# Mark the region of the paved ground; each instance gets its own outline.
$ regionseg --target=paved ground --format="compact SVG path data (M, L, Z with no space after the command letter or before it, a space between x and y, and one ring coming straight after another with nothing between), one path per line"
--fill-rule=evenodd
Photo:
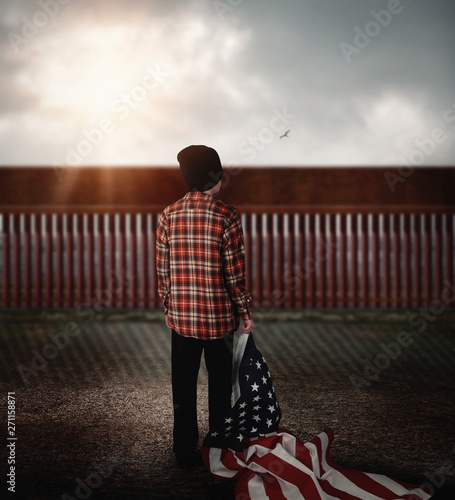
M45 499L75 498L112 499L233 499L234 482L213 478L203 469L185 474L174 463L171 448L172 415L170 377L170 337L168 328L152 314L106 314L93 318L68 312L52 314L2 311L0 315L0 365L2 385L2 415L6 414L6 393L14 390L17 407L17 494L10 498ZM453 313L442 314L425 324L422 317L414 317L415 327L409 323L409 312L354 314L329 313L284 315L259 322L254 332L256 343L268 363L283 414L282 425L306 442L328 426L336 433L331 457L339 463L368 471L387 474L399 479L420 484L426 481L455 485L454 385L455 323ZM201 366L199 412L201 442L207 431L206 371ZM71 337L60 333L82 324L87 320L79 335ZM98 469L105 476L99 485L94 474ZM2 469L7 459L7 450L2 446Z

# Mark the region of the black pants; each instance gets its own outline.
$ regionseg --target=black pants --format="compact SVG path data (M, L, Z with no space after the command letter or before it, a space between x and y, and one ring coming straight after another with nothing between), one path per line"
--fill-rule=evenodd
M205 340L182 336L172 329L172 387L174 414L173 449L178 456L189 456L194 453L198 444L197 401L197 380L201 357L203 351L208 374L209 412L209 428L213 427L231 407L231 386L233 333L221 339L211 340Z

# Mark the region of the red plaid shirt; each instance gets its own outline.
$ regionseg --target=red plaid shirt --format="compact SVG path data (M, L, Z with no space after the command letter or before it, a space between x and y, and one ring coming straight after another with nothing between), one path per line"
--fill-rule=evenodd
M159 294L164 305L167 325L181 335L203 339L212 339L221 338L239 327L239 314L243 319L252 318L251 297L245 286L245 259L243 235L240 219L233 207L209 195L199 192L188 192L184 197L167 207L161 215L157 230L156 251L156 258Z

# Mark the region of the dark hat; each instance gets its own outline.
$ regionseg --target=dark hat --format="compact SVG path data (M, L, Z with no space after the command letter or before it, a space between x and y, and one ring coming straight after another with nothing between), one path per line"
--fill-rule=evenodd
M218 153L212 148L202 145L192 145L187 147L178 153L177 158L180 165L180 169L184 179L191 190L206 191L215 186L223 178L223 171Z

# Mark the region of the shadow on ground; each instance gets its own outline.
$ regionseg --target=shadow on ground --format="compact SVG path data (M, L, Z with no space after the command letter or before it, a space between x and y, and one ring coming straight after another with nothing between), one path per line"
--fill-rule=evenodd
M7 392L13 392L16 400L16 495L11 498L44 499L92 498L97 499L233 499L235 482L212 477L204 468L184 472L175 465L171 450L172 418L170 374L170 334L162 322L124 316L92 321L76 335L69 335L72 320L78 328L82 322L69 313L46 318L17 313L13 316L3 315L0 332L3 407ZM317 320L262 322L254 331L256 343L268 363L283 415L281 424L305 443L328 426L336 432L331 456L337 463L415 483L455 485L454 392L455 322L442 318L419 330L401 317L383 322L380 315L367 320L338 317L324 318L322 314ZM202 362L199 385L198 406L201 442L207 432L206 372ZM1 464L6 464L8 451L4 449Z

